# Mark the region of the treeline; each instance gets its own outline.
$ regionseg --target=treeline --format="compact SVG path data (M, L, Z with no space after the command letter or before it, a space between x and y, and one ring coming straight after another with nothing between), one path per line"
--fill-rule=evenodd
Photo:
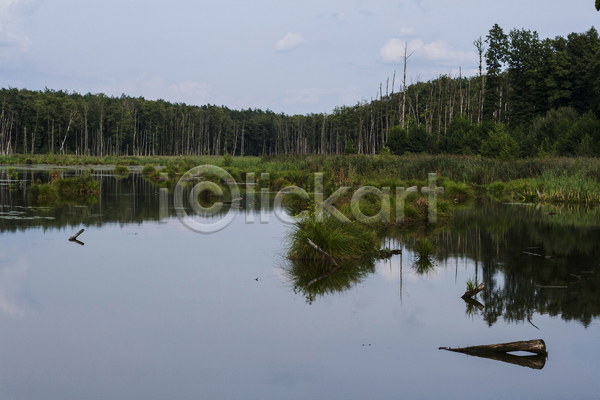
M338 107L329 114L322 113L290 116L256 109L238 111L215 105L196 106L127 96L111 97L100 94L82 94L47 89L43 91L9 88L0 90L0 154L72 154L102 156L111 155L225 155L331 154L422 153L476 154L505 158L547 155L600 155L600 37L595 29L552 39L540 39L537 33L522 29L506 33L495 24L486 37L474 41L475 50L479 56L479 73L469 77L446 75L424 82L406 83L406 66L410 56L404 58L404 73L401 79L394 76L379 87L372 99L354 105Z

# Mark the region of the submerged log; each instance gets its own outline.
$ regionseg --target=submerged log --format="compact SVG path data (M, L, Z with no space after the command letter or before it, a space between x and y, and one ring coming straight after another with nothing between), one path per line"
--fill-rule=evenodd
M84 229L82 229L74 235L69 238L68 240L71 241L76 241L79 235L81 235L84 231Z
M471 305L477 308L482 311L483 309L484 311L485 306L476 300L472 298L468 297L462 297L463 300L469 305Z
M542 255L535 253L524 251L523 252L524 254L532 256L542 257Z
M484 289L484 285L485 284L481 283L475 289L468 291L467 291L460 297L464 299L469 298L470 298L478 293Z
M392 249L394 250L383 251L381 252L380 257L383 258L389 258L395 255L403 253L401 249Z
M475 354L468 354L471 356L495 360L500 361L533 369L540 370L545 366L547 356L539 354L523 356L520 356L507 353L477 353Z
M522 341L488 345L474 346L459 348L440 347L439 349L468 354L477 354L502 353L521 351L529 352L543 355L547 355L546 345L542 339L536 339L538 340Z

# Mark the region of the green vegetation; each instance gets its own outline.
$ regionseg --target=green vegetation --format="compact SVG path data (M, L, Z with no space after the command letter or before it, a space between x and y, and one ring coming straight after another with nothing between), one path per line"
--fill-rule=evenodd
M145 176L149 176L155 173L156 171L155 167L152 165L147 165L143 168L142 173Z
M466 292L473 291L477 286L477 284L475 278L468 278L466 282Z
M118 165L114 167L113 174L118 178L124 178L128 176L130 172L129 168L123 165Z
M0 89L3 111L0 123L0 153L18 153L23 155L22 164L35 164L38 154L84 155L79 161L88 164L87 156L94 155L99 157L157 155L202 156L206 155L259 156L288 154L315 155L385 154L389 152L398 155L422 153L435 154L476 155L502 159L555 156L600 156L600 62L600 37L594 27L583 33L571 33L566 37L540 38L538 34L525 29L513 29L506 34L499 25L493 25L484 39L475 40L475 47L480 57L479 74L470 77L443 75L425 82L418 81L399 91L388 86L372 101L337 107L329 113L315 113L291 116L262 110L232 110L224 106L205 105L201 106L148 100L128 96L110 97L103 94L82 94L49 90L39 91L11 88ZM225 157L222 165L229 168L233 159Z
M368 257L372 257L379 254L379 241L375 232L371 229L367 229L362 225L356 222L344 223L329 215L319 218L314 215L305 218L297 223L288 238L289 243L288 258L296 260L323 260L327 258L309 244L307 240L311 240L314 244L327 253L337 261L343 261Z
M63 178L55 173L51 174L52 179L50 183L35 183L29 186L27 194L30 200L35 204L47 205L74 200L80 200L84 198L98 194L99 190L99 186L97 181L93 179L89 173L85 173L79 177L69 178Z
M369 275L375 273L375 262L371 257L366 259L346 261L339 263L340 267L335 270L332 274L323 279L314 280L315 278L326 275L331 271L333 265L328 261L313 261L309 262L297 260L290 260L283 269L286 275L293 284L295 293L301 293L305 296L307 303L312 303L316 298L346 291L360 283Z

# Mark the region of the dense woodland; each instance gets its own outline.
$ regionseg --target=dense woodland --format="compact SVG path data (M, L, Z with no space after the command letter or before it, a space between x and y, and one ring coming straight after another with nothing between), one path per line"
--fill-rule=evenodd
M416 153L479 154L485 156L505 158L562 155L600 156L600 39L596 29L552 39L540 39L537 33L520 28L505 32L497 24L486 35L473 41L474 50L479 56L479 72L473 77L442 75L426 82L410 79L410 49L405 49L403 70L380 85L371 99L352 106L340 106L328 114L288 115L254 109L239 111L216 105L195 106L161 100L152 101L128 96L110 97L103 94L81 94L47 89L40 91L12 88L0 89L0 154L72 154L101 156L112 155L207 155L337 154Z

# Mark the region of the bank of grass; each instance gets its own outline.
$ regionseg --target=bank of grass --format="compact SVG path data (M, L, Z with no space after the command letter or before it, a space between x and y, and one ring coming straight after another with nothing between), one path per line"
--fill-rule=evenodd
M62 178L62 176L54 176L50 183L35 183L30 185L27 192L30 201L36 204L50 204L58 202L72 200L74 197L79 199L98 194L100 189L97 181L93 179L88 172L80 176L71 178Z
M177 180L188 170L198 165L210 164L225 168L237 182L246 182L251 172L259 187L277 191L286 186L298 186L309 192L314 190L314 173L323 173L325 193L331 193L341 186L356 188L360 186L390 187L393 192L395 187L426 186L428 173L437 172L438 185L446 188L446 197L460 202L486 192L494 197L519 201L564 202L596 204L600 202L600 158L542 158L505 161L474 156L428 155L393 156L389 155L336 155L330 156L308 155L296 155L253 157L207 156L194 157L158 156L141 157L133 156L111 156L103 157L44 155L13 155L0 157L0 164L112 165L144 165L163 166L163 170L150 172L144 175L155 181ZM269 174L269 180L259 180L263 173Z

